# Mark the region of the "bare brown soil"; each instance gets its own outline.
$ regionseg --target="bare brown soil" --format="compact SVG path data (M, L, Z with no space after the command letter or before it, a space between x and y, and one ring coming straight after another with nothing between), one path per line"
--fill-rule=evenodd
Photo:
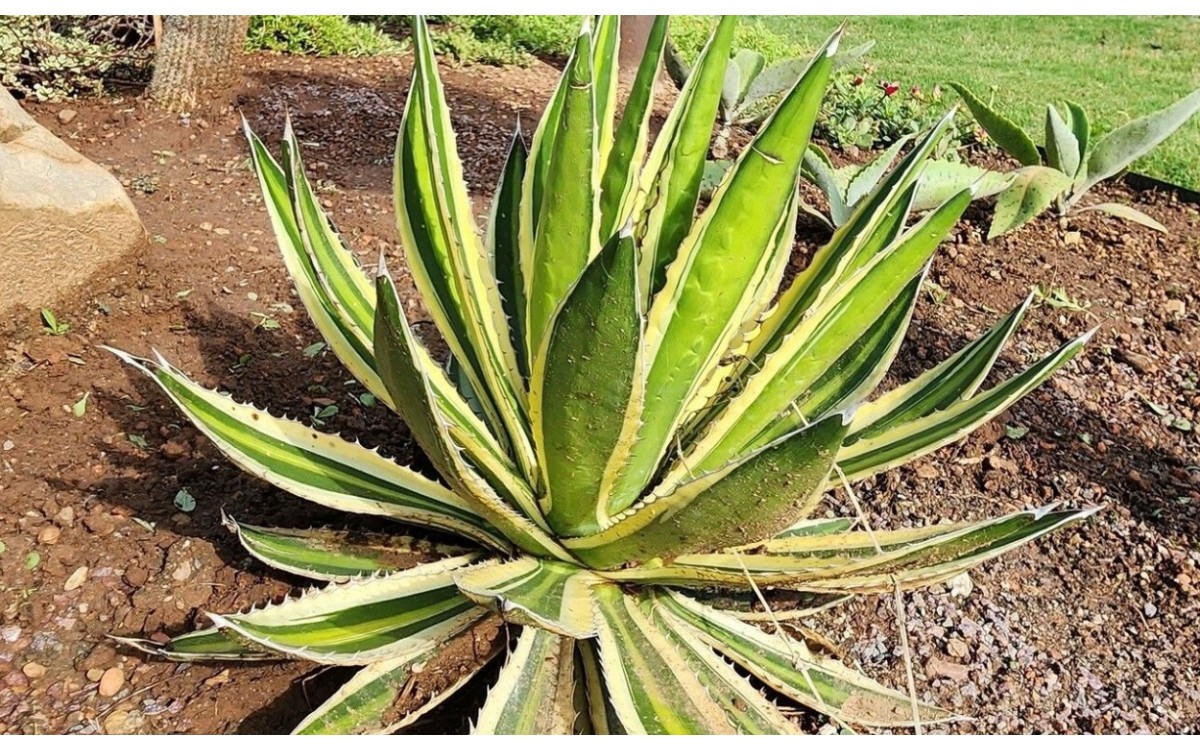
M361 391L329 353L304 354L318 338L296 299L274 246L235 115L207 121L165 116L128 97L71 104L80 114L66 127L55 118L60 106L33 106L34 116L128 184L151 238L137 262L99 276L85 293L55 311L72 329L64 336L46 335L33 311L9 325L0 395L0 729L9 733L285 732L350 674L304 664L174 665L113 648L106 634L167 636L204 624L203 612L235 610L287 592L302 583L251 561L220 524L221 509L250 522L298 526L355 523L268 487L231 466L148 383L96 346L107 343L142 355L156 349L203 383L300 420L333 403L339 410L324 426L421 466L398 419L355 398ZM940 587L908 596L906 614L919 694L977 719L946 727L955 732L1193 732L1200 729L1200 438L1192 426L1200 422L1200 218L1194 206L1113 186L1107 198L1130 201L1171 228L1169 237L1092 214L1063 227L1048 217L1009 237L985 244L987 208L975 206L939 255L930 277L946 294L923 297L894 376L916 375L982 332L1038 283L1063 291L1082 308L1039 305L999 367L1009 374L1084 329L1101 326L1086 353L1010 412L959 445L860 486L860 496L875 527L975 518L1053 502L1106 507L1091 520L980 569L969 596ZM273 143L291 113L323 201L368 269L381 251L399 257L391 206L389 161L407 83L408 60L320 61L260 56L249 62L241 109L260 134ZM539 64L531 69L447 69L444 74L471 189L485 209L517 116L528 134L557 72ZM861 600L815 618L835 649L879 679L903 689L904 670L891 596ZM441 731L462 730L476 689L416 728ZM801 251L823 241L820 227L801 220ZM184 488L197 500L194 511L183 513L171 501ZM71 410L87 394L83 415Z

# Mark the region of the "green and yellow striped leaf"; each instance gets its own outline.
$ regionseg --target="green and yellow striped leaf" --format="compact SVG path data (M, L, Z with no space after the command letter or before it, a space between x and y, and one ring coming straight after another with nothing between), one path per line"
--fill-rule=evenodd
M588 263L599 251L599 190L598 137L596 121L596 84L593 73L590 29L585 24L563 77L570 82L565 89L557 134L551 144L530 262L526 274L528 309L526 328L528 350L537 356L556 312Z
M414 664L430 653L426 651L374 662L361 669L328 699L308 715L291 732L295 735L351 735L382 734L387 728L385 717L410 681Z
M1066 524L1088 517L1096 510L1055 510L1052 506L970 524L949 524L887 532L859 532L770 540L745 553L737 551L680 556L667 566L635 568L607 574L612 580L693 588L720 585L745 588L773 586L817 594L866 594L891 592L897 586L907 589L940 583Z
M649 127L653 108L655 87L658 77L667 34L668 16L656 16L646 43L646 47L623 110L620 123L617 127L601 180L599 240L603 243L630 219L633 209L635 192L648 146Z
M470 554L435 562L385 576L358 579L342 584L329 584L326 588L243 614L208 615L218 627L278 653L333 665L364 665L388 659L424 653L459 634L487 615L487 611L463 596L454 584L453 573L480 559L480 554Z
M257 661L286 659L287 656L264 648L254 643L214 628L208 628L177 636L161 644L153 640L109 636L113 641L151 655L178 662L187 662L217 660L228 661Z
M376 371L370 331L359 328L346 312L347 306L336 301L308 251L292 197L298 175L283 170L244 120L244 129L251 151L251 160L260 184L264 202L283 260L303 305L325 342L356 379L383 402L390 405L391 400ZM293 164L289 143L284 142L285 162L291 170Z
M508 322L509 336L522 377L528 378L531 355L525 348L524 319L526 312L525 281L521 264L520 233L522 186L527 170L528 154L519 126L514 131L506 162L493 198L488 228L488 248L504 312Z
M636 235L642 250L641 289L648 300L663 287L667 268L676 257L680 246L692 226L713 127L719 106L721 86L728 62L737 21L732 15L721 20L700 55L655 142L640 177L638 191L633 208L637 217Z
M594 96L597 131L596 147L600 166L606 164L614 142L614 129L620 70L618 56L620 41L620 15L601 15L596 18L591 35L592 65L595 88Z
M563 540L569 550L587 564L600 569L614 568L624 563L719 549L771 537L807 514L824 489L836 450L842 441L849 423L844 415L836 414L781 439L732 464L653 495L614 519L610 526L597 534Z
M247 126L253 161L262 186L264 197L286 265L306 308L326 342L357 379L383 402L393 408L392 398L379 376L375 359L373 335L374 322L362 321L362 314L375 309L375 289L365 292L358 288L359 271L351 255L342 248L317 205L302 212L299 207L307 184L298 156L294 134L287 129L283 146L287 173L278 165ZM512 461L428 354L423 349L417 353L451 432L476 466L489 467L496 476L513 474ZM310 253L308 235L326 234L322 253ZM519 485L525 481L504 476L502 483ZM342 278L344 283L333 285L328 280Z
M669 265L664 286L651 303L646 339L649 363L643 424L629 462L608 502L609 513L619 513L635 503L659 466L694 397L714 373L732 343L740 337L747 314L774 294L759 283L775 269L778 246L772 242L781 218L793 207L801 163L832 65L831 51L836 50L836 34L819 50L802 76L741 156L697 222L683 240L676 259Z
M439 558L465 554L471 550L467 547L433 542L406 535L372 532L323 529L306 529L302 530L260 527L238 522L226 516L223 523L234 532L245 549L255 558L279 570L321 581L344 582L356 577L400 571Z
M545 494L541 502L549 524L559 536L575 536L599 530L604 495L623 466L630 451L643 400L644 361L642 344L644 323L637 277L637 259L632 235L623 231L591 262L565 300L553 322L544 353L539 355L531 383L530 402L535 444L544 479Z
M973 197L969 190L959 194L906 233L888 250L877 255L780 342L780 346L766 357L681 463L697 471L709 471L816 417L799 407L814 398L839 401L842 394L835 389L832 399L816 390L831 364L848 355L852 362L858 354L850 349L853 345L873 343L862 334L894 314L897 299L911 306L916 293L912 281L918 278L947 231L955 224ZM880 346L894 350L903 332L894 327ZM877 381L882 374L867 361L867 381ZM677 466L668 477L677 482L682 471ZM907 291L909 299L901 299Z
M1054 352L1016 376L986 391L919 418L900 423L869 438L855 439L854 430L866 425L852 425L850 438L838 454L837 461L849 480L853 481L903 464L962 438L984 423L1000 414L1043 382L1075 356L1095 333L1095 329L1068 342Z
M110 348L115 355L145 373L159 385L191 421L239 468L299 497L335 509L391 518L405 523L450 531L496 549L509 549L509 543L474 509L473 505L445 487L359 445L331 435L322 434L298 422L276 417L196 384L161 358L156 364Z
M393 734L417 721L434 708L443 703L480 672L502 649L478 642L477 632L488 627L487 623L482 623L456 636L449 644L431 642L427 649L375 662L361 669L332 696L306 717L292 732L297 735L336 735ZM423 692L429 688L419 684L421 675L439 670L439 652L444 646L448 651L458 642L469 640L473 658L459 678L431 697ZM424 702L396 717L401 704L415 693L425 697Z
M374 288L354 257L344 245L321 207L307 178L300 155L300 148L289 118L285 122L283 138L283 151L287 158L287 181L304 246L330 299L340 314L340 318L351 325L364 341L371 341L374 316Z
M533 459L522 400L524 392L512 347L507 345L509 334L495 278L478 237L429 33L423 19L417 18L412 26L415 49L414 72L397 142L395 164L395 192L397 219L413 278L442 335L470 381L496 433L503 436L527 479L532 476Z
M576 640L577 669L582 683L586 712L581 714L580 721L596 735L616 735L627 734L618 717L605 685L598 647L596 639Z
M634 595L628 595L615 585L597 588L599 628L597 638L605 688L622 728L629 734L733 734L735 729L721 704L712 697L687 660L653 621L640 608Z
M766 698L708 645L696 638L692 629L682 624L665 611L663 606L650 598L642 602L643 611L649 611L655 624L711 697L723 710L727 720L737 733L751 735L800 734L797 724L783 715L775 704Z
M953 118L953 109L933 126L896 166L852 211L850 218L836 230L830 241L816 253L812 261L782 294L771 315L763 321L762 332L750 343L745 368L749 369L779 347L783 339L798 327L813 308L821 304L880 251L891 246L903 230L918 188L917 181L926 162Z
M577 722L577 698L578 679L574 640L534 627L523 628L496 682L491 688L474 726L473 735L555 735L574 734Z
M527 486L519 484L489 483L467 463L449 433L431 392L428 371L422 368L415 353L421 348L408 325L386 265L381 261L377 284L378 294L376 336L376 346L381 375L414 438L450 485L462 495L471 499L482 515L510 541L530 553L569 561L573 560L546 531L545 522ZM494 480L497 475L484 471ZM498 491L505 491L503 499Z
M454 578L461 592L470 599L497 612L509 622L548 630L570 638L583 639L595 635L593 586L602 581L595 573L573 565L524 555L514 560L495 565L467 569Z
M803 705L843 722L863 726L910 726L912 722L912 703L909 696L887 688L833 659L811 652L802 641L785 640L715 611L679 594L666 592L655 595L655 602L663 605L664 617L674 619L677 627L719 651L772 689ZM946 721L956 717L943 710L926 704L920 704L921 723Z
M972 397L993 367L1001 349L1014 334L1033 300L1032 293L1023 302L985 334L947 359L908 382L863 405L856 414L850 437L854 441L873 437L895 426L946 408L955 402Z

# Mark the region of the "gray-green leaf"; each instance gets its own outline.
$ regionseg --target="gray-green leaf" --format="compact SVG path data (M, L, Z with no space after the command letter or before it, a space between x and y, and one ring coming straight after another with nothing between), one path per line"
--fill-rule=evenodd
M1072 183L1071 178L1056 169L1040 166L1027 166L1016 171L1013 183L1001 193L996 203L994 217L987 236L989 240L1023 225L1045 211Z

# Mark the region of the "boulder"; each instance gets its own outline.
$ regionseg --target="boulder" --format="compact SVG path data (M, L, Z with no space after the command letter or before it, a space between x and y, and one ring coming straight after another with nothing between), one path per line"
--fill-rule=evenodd
M0 325L5 325L17 308L46 306L80 285L100 269L136 252L145 243L145 232L136 211L116 177L81 155L31 118L8 92L0 88Z

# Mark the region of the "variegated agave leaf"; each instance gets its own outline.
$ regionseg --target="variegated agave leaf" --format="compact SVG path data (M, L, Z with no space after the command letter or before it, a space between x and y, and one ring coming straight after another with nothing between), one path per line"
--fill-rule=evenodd
M854 596L940 582L1091 512L1045 508L983 521L865 534L849 519L815 520L812 509L841 476L853 481L936 450L1004 410L1070 360L1088 338L1083 335L1007 381L979 390L1028 307L1028 301L945 363L874 399L907 328L930 258L974 194L958 191L917 222L910 221L924 168L946 122L919 138L891 171L881 162L848 203L838 229L802 274L782 288L799 210L796 187L840 36L835 34L813 55L699 213L697 200L736 22L720 21L653 144L648 133L668 21L657 19L625 105L617 101L619 18L588 19L530 144L515 133L485 233L478 232L428 29L420 17L413 22L415 61L394 160L397 221L412 279L452 357L443 367L411 325L384 258L369 279L313 197L290 125L278 160L247 127L251 156L285 265L313 322L350 373L401 417L440 478L430 478L361 445L272 414L202 386L163 360L116 354L151 378L232 463L300 499L371 518L371 526L294 530L225 521L251 557L323 586L252 611L209 615L212 627L160 643L118 638L129 647L176 661L298 659L362 669L297 727L297 733L376 733L400 730L447 700L510 646L472 726L478 733L794 733L778 701L802 704L853 727L909 725L913 701L833 659L755 627L754 622L802 616ZM789 612L761 612L756 599L763 587L791 590ZM933 706L917 706L926 722L953 718Z

